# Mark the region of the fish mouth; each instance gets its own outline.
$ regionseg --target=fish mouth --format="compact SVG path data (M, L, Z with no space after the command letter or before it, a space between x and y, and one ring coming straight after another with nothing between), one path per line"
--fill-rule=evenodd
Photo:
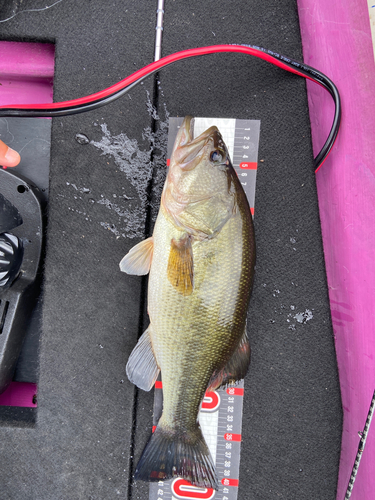
M193 170L203 157L207 150L206 145L213 148L219 147L219 144L224 145L221 135L216 126L212 126L202 133L197 138L193 139L194 118L188 115L184 120L179 133L181 136L180 146L176 150L174 155L181 169L186 170Z

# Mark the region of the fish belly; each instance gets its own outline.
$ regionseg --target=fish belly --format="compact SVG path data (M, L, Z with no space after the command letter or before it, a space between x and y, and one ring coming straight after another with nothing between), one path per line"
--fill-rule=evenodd
M185 296L170 283L167 277L167 267L172 238L179 239L186 233L176 228L160 210L154 232L154 251L149 280L148 310L151 324L151 340L155 356L162 375L164 404L162 420L164 425L191 428L196 426L198 410L213 371L223 367L236 349L245 327L247 304L246 289L249 285L247 246L246 236L241 215L238 211L225 225L218 235L211 239L192 242L193 256L194 280L193 292L189 295Z

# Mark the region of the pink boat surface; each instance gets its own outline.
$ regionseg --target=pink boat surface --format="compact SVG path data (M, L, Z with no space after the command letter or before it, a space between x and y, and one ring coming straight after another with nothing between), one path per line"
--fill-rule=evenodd
M360 439L359 433L363 430L370 407L375 385L375 207L375 73L374 54L369 13L375 12L375 6L364 1L352 0L346 1L298 0L298 5L305 63L319 69L333 80L339 90L342 101L342 115L341 130L332 152L316 176L327 276L343 406L343 433L337 499L343 500L348 486ZM333 112L330 98L324 90L307 82L313 146L316 155L326 137L332 120ZM351 496L352 500L374 499L375 485L375 430L370 428Z

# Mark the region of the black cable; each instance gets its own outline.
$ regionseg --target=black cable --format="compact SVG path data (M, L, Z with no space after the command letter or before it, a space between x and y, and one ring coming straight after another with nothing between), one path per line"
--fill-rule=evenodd
M314 160L316 170L320 167L332 148L338 134L341 118L341 102L338 90L334 83L324 74L312 67L267 49L249 45L243 45L239 47L246 47L254 51L262 52L268 56L267 60L274 59L274 64L285 69L289 68L292 72L304 77L310 79L319 84L329 92L334 101L335 109L333 121L330 132L321 150ZM106 97L89 102L76 106L67 106L54 109L28 108L0 108L0 117L58 117L76 114L96 109L107 104L111 103L122 96L147 77L160 70L160 67L150 71L145 75L118 91ZM183 58L166 62L164 66L177 62ZM194 54L194 56L206 55L202 54ZM282 61L281 65L276 61Z

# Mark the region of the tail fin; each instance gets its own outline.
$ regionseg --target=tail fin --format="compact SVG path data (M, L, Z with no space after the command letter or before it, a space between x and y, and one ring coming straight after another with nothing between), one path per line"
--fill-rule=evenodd
M192 432L172 431L165 429L159 424L146 446L140 459L135 474L135 479L147 481L158 481L168 479L174 477L181 477L198 487L218 489L218 483L214 464L210 453L199 426Z

